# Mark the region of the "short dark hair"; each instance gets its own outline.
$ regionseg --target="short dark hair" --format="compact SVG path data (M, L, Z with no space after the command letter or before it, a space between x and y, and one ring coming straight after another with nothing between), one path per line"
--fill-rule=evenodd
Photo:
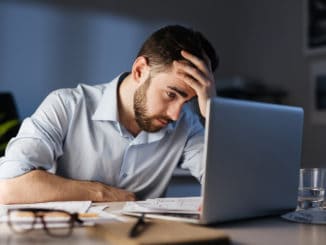
M213 70L214 72L218 65L218 58L214 48L208 40L199 32L192 29L188 28L178 25L171 25L162 28L153 33L143 44L140 50L137 55L137 57L144 56L150 66L161 66L166 67L171 65L174 60L185 60L181 55L181 50L184 50L196 56L201 59L205 60L204 55L206 55L210 60L212 72Z

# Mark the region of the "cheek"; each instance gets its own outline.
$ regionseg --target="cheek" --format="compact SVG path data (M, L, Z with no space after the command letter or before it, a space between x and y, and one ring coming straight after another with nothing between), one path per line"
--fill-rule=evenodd
M146 106L147 106L147 111L149 115L163 114L165 105L163 98L160 96L156 94L155 96L154 94L152 95L148 94Z

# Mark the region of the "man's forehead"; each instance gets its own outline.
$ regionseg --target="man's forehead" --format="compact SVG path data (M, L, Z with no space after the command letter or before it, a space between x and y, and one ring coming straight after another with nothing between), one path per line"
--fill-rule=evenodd
M157 73L151 74L153 75L152 79L156 77L159 81L158 81L161 85L162 86L168 89L174 88L176 88L172 90L177 90L188 95L186 96L190 98L195 96L196 94L194 89L192 88L178 75L176 70L171 67L169 67L169 68Z
M177 78L174 79L174 80L166 84L167 87L171 89L176 91L177 92L183 97L191 98L196 95L196 94L193 88L186 84L186 82L181 79Z

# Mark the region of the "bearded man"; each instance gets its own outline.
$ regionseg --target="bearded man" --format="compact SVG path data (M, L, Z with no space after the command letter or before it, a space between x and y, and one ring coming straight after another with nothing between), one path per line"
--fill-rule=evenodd
M174 170L178 166L188 169L200 182L204 171L201 161L204 141L204 129L197 114L189 108L188 102L196 97L201 116L205 118L207 101L216 94L213 72L217 68L218 61L214 48L201 33L182 26L175 25L163 27L152 34L143 44L129 72L123 73L109 83L92 86L82 84L75 88L57 90L49 94L33 115L24 120L17 136L11 139L7 147L5 156L0 159L0 204L45 202L50 201L89 200L101 202L114 201L123 201L160 197L168 184Z

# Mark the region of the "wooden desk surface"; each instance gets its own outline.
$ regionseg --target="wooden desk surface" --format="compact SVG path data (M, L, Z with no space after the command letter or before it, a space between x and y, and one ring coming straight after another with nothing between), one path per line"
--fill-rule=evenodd
M326 225L312 225L295 223L289 222L278 217L272 218L263 218L238 222L234 222L227 224L215 226L217 228L223 230L232 238L232 244L275 244L298 245L318 245L325 244L326 240Z
M307 245L305 244L314 245L325 244L326 238L326 225L312 225L293 223L289 222L277 217L270 218L261 218L252 220L248 220L217 225L215 229L220 229L230 236L232 244L240 245L249 244L266 244ZM17 235L12 233L9 229L6 224L0 224L0 245L22 245L55 244L70 245L75 244L82 245L86 244L99 245L107 244L107 242L88 236L87 229L83 228L76 228L71 236L63 239L59 238L52 238L48 236L41 230L33 231L25 235ZM123 203L110 203L107 212L113 212L120 209Z

